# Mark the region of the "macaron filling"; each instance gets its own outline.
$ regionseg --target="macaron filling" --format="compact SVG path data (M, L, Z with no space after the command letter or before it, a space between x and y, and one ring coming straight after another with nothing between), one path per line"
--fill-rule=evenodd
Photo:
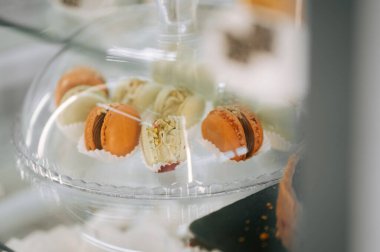
M181 162L186 160L185 143L183 131L183 121L178 117L174 116L170 116L164 119L159 119L155 121L151 127L143 125L141 139L141 143L142 149L147 166L151 171L160 173L164 172L173 171Z
M247 117L241 111L236 108L232 108L230 107L226 109L236 116L240 123L243 129L246 142L246 145L247 151L245 155L245 158L248 158L252 156L254 151L254 132L252 127Z
M93 126L93 135L92 133L94 144L95 144L95 148L101 150L103 149L101 142L101 131L104 121L106 114L106 112L102 112L95 118L95 122Z
M245 137L246 139L247 149L246 158L248 158L252 156L253 155L254 147L254 133L252 127L247 118L243 113L240 113L240 116L238 116L238 119L241 124L243 128Z

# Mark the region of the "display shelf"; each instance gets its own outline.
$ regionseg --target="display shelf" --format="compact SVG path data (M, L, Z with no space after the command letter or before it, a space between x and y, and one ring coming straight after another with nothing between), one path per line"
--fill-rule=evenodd
M67 44L35 78L28 92L16 127L14 137L20 171L25 178L43 182L42 192L54 196L79 223L100 215L111 223L116 215L121 219L132 219L131 212L160 208L168 213L167 218L172 219L171 211L179 211L183 214L177 224L182 225L241 198L278 182L289 157L297 147L300 137L294 137L302 109L302 102L294 102L296 95L283 99L281 105L264 103L284 96L269 97L271 93L261 93L260 102L256 99L257 93L248 92L236 83L240 78L225 79L230 69L219 69L221 61L236 68L232 76L250 70L251 65L241 65L234 56L218 47L221 57L214 57L204 48L210 41L219 46L231 41L231 35L214 21L231 9L225 7L199 3L193 0L156 1L156 3L125 6L77 27L66 38L48 28L42 35ZM283 64L294 63L283 59L294 51L287 49L289 35L294 36L293 21L281 23L284 19L281 15L272 22L258 18L244 9L243 18L247 17L247 26L238 32L250 32L253 26L256 43L241 46L247 50L263 50L258 58L249 51L254 63L264 60L261 70L266 74L279 71L274 81L281 79L282 74L298 79L293 73L279 70L298 68L282 68ZM114 246L110 237L99 237L101 243ZM92 237L96 237L96 230L82 231ZM31 30L26 26L21 28Z

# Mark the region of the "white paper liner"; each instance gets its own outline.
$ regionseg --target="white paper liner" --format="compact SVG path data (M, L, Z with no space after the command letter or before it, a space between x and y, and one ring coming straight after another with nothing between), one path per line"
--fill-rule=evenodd
M155 173L158 173L159 167L158 168L156 167L151 166L146 162L144 154L142 149L141 147L141 152L140 159L141 161L148 170ZM141 139L139 143L141 146Z
M124 156L117 156L107 151L103 150L99 150L97 149L92 151L88 151L86 148L84 140L84 136L83 133L79 140L77 146L79 152L83 154L103 162L109 163L125 161L126 160L130 157L136 154L137 150L138 150L138 146L135 147L131 152Z
M289 151L293 148L293 144L287 140L277 133L272 131L268 131L267 134L267 136L270 142L272 149L278 150L281 151Z
M210 156L214 156L218 160L221 162L230 162L235 165L240 162L234 160L230 160L230 158L235 156L236 155L232 151L228 152L221 152L214 144L207 140L202 137L200 138L200 143L210 154ZM268 135L268 132L264 131L263 143L262 145L256 154L249 159L255 158L255 156L261 155L265 153L271 149L271 145L270 138L266 135ZM238 150L238 154L240 154L239 152L243 152L241 154L243 154L246 150L242 148L240 151Z
M262 145L258 151L254 156L260 155L265 153L271 149L271 144L270 140L268 136L268 132L265 130L264 129L263 136L264 134L263 138L263 142Z
M75 143L78 142L78 141L83 134L84 130L85 123L84 122L80 122L71 124L65 125L61 123L57 120L56 123L57 127L63 134L66 138Z

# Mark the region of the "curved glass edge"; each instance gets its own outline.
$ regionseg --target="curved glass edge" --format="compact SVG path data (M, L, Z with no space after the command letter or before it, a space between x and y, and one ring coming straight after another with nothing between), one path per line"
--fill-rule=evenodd
M8 0L0 2L0 24L4 25L43 39L48 41L60 43L66 42L80 30L92 22L118 11L119 8L123 8L135 5L143 4L143 0L134 0L118 1L109 6L104 6L95 10L91 8L84 11L74 9L70 9L70 7L64 7L55 0L39 0L17 1ZM33 15L29 15L29 13L33 13Z
M224 183L204 185L195 181L189 184L175 184L168 187L157 187L151 188L137 187L119 186L97 183L74 178L59 173L49 168L49 161L38 158L29 151L23 142L23 137L20 129L21 127L20 118L14 122L13 133L13 144L16 150L16 155L17 165L25 177L31 175L70 188L90 193L118 198L133 199L139 199L162 200L203 198L208 197L224 196L228 194L237 193L256 189L260 187L268 186L279 181L283 173L283 168L268 174L263 174L258 177Z
M101 9L102 15L94 15L90 18L83 18L79 13L70 14L70 11L65 11L55 6L49 2L55 2L52 0L42 0L16 1L8 0L4 2L0 2L0 25L6 27L10 28L34 37L39 38L45 41L56 43L70 43L75 36L82 30L95 22L103 21L103 19L121 12L127 9L151 6L155 4L140 0L119 1L119 4L105 10ZM229 6L233 4L234 0L203 0L200 4L204 7L215 8L213 7ZM81 44L78 46L86 47L86 44ZM27 13L34 13L34 15L27 15Z

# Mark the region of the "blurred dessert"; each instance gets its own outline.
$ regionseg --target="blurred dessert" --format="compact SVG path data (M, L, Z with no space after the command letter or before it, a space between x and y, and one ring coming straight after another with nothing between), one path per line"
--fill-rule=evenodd
M301 210L301 206L298 200L295 192L293 188L293 178L295 171L296 166L300 158L295 154L289 158L287 165L285 169L284 175L279 184L279 188L277 201L276 216L276 237L281 240L282 244L291 252L294 247L294 241L296 237L297 233L297 225Z
M301 4L304 0L243 0L243 2L248 4L254 7L266 8L268 9L282 12L292 16L296 16L297 4Z
M79 0L61 0L61 3L67 6L73 7L77 7L80 6L80 2L82 1Z

